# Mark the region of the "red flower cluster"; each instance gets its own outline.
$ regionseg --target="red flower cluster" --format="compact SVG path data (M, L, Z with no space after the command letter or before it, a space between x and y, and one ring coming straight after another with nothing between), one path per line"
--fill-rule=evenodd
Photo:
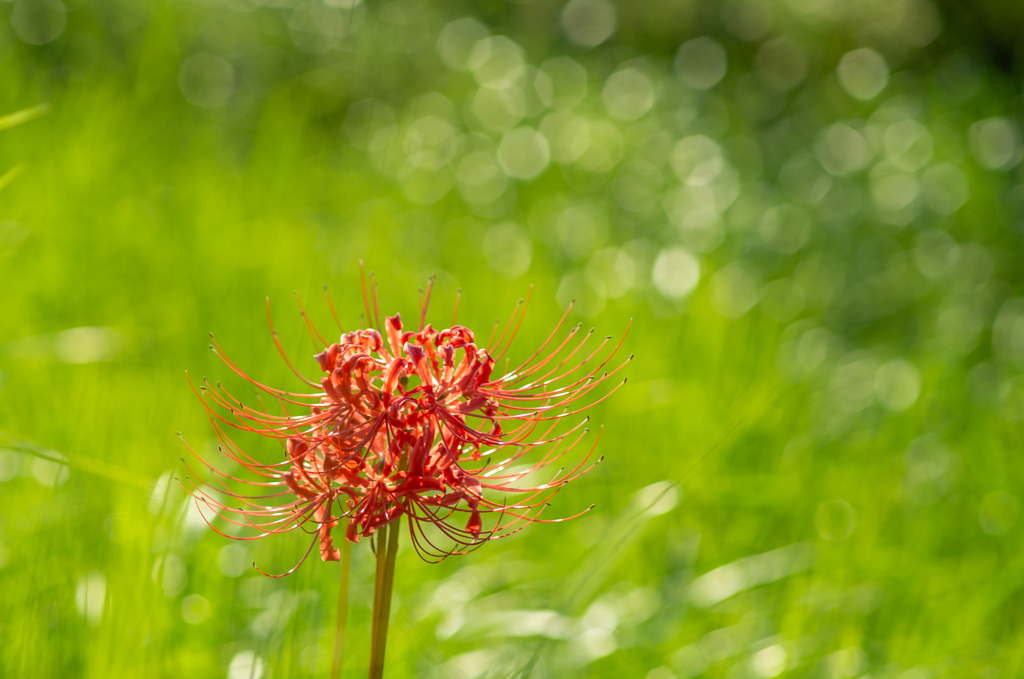
M521 365L497 378L493 373L521 324L527 306L521 302L502 335L482 349L469 329L459 325L438 331L425 323L427 290L417 331L406 330L398 313L385 319L383 334L372 328L342 334L338 343L327 343L303 314L309 335L323 349L315 358L323 375L318 383L307 379L292 368L314 393L285 392L261 384L244 374L215 343L214 349L231 369L281 404L282 415L248 407L221 386L203 385L199 394L225 454L259 479L243 480L204 463L214 474L216 494L191 485L193 497L229 523L257 530L255 535L235 539L256 539L301 527L317 534L298 567L318 543L323 561L339 559L331 532L344 519L346 539L354 542L405 516L416 550L426 560L438 560L515 532L531 522L551 522L538 518L553 493L597 464L588 463L597 441L572 469L562 467L543 483L519 487L516 482L558 461L585 437L587 417L566 429L559 424L609 395L587 405L577 404L630 360L605 373L604 367L622 344L622 339L602 360L594 361L611 338L584 352L589 333L578 339L580 325L573 327L561 341L555 340L569 310L546 341ZM226 425L283 441L286 452L284 461L265 465L242 451L225 433ZM249 495L234 492L234 484L245 483L270 494ZM538 461L523 466L519 459L536 448L543 451ZM268 507L267 500L284 498L284 503ZM274 331L274 339L283 357L288 361ZM509 495L520 499L509 505Z

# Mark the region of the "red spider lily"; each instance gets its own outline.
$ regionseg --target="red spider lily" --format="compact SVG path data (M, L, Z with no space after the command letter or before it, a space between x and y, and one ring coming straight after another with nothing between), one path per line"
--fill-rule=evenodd
M522 364L498 377L493 374L521 325L529 300L520 303L500 336L479 347L473 332L459 324L439 331L424 322L432 285L423 295L418 330L406 330L398 314L384 319L384 335L372 328L342 333L339 342L327 343L299 306L311 339L322 350L314 357L323 375L318 382L307 379L288 361L271 323L273 338L284 360L314 393L285 392L254 381L229 359L216 342L211 347L232 370L280 404L281 415L247 406L221 386L202 385L197 391L225 454L257 477L246 481L206 465L213 473L213 482L205 484L229 498L221 502L194 484L189 489L196 501L230 524L253 529L255 534L235 539L254 540L300 527L317 535L291 573L302 564L317 543L324 561L339 559L331 533L341 520L346 522L345 539L355 542L404 517L417 552L426 560L439 560L516 532L531 523L565 521L539 518L552 496L566 484L592 469L596 439L572 468L561 466L542 483L519 486L520 481L553 465L584 441L588 417L565 428L562 423L612 394L625 380L594 402L585 400L601 383L622 369L631 357L609 370L604 369L624 340L609 348L610 335L592 349L584 349L593 332L581 334L578 324L558 339L569 310L541 346ZM241 450L226 433L227 426L281 440L286 453L283 461L264 465ZM372 313L363 286L368 318L379 318L374 288ZM540 453L535 463L523 465L520 459L537 449ZM255 487L255 494L236 493L237 483ZM446 538L444 546L436 544L438 534Z

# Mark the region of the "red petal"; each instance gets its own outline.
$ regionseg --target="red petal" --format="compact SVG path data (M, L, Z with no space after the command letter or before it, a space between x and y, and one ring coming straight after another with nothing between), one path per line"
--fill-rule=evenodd
M320 536L320 556L323 561L340 561L340 550L334 547L331 531L339 522L332 520L330 501L316 510L315 515L317 519L321 522L319 530Z
M479 537L481 531L482 525L481 517L479 511L473 509L467 524L466 530L472 534L474 538Z
M308 444L302 439L293 437L287 440L286 446L289 456L293 461L302 456L308 451Z

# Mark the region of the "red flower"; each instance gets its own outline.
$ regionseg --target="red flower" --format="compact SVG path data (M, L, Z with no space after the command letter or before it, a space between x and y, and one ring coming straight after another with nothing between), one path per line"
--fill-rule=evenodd
M596 439L571 470L561 466L542 483L517 484L555 463L585 440L587 417L566 428L560 425L611 394L590 402L583 400L632 358L605 372L605 366L622 344L622 339L600 360L611 336L591 350L583 349L594 331L580 336L578 324L557 340L568 310L545 342L519 367L493 374L519 328L528 305L521 302L499 338L479 347L473 332L459 324L439 331L424 323L431 289L428 285L417 331L406 330L398 313L384 320L384 335L372 328L342 334L339 343L327 343L303 314L311 339L324 349L314 357L323 375L317 383L297 374L314 393L285 392L260 384L241 371L216 344L212 347L230 368L281 404L280 416L244 405L221 386L204 385L200 394L225 454L258 478L246 481L211 468L216 485L206 484L232 499L222 503L193 485L193 497L229 523L254 529L256 534L236 539L255 539L301 527L317 534L298 567L318 543L322 560L338 560L331 531L344 520L346 539L357 542L382 526L405 517L417 552L426 560L439 560L515 532L533 522L553 522L539 517L551 497L564 485L590 470ZM225 425L281 440L287 453L284 461L265 465L240 450L225 433ZM258 495L244 495L233 491L237 483L257 487ZM537 449L540 459L521 467L521 459ZM288 499L281 505L267 506L269 499ZM274 339L282 356L288 361L274 331Z

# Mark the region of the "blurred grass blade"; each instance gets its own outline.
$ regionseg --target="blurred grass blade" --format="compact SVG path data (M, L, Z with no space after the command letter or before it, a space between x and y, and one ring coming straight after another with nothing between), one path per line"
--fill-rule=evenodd
M0 177L0 190L2 190L21 174L24 170L25 164L21 163L10 169Z
M90 457L79 455L68 457L64 455L29 442L11 437L0 433L0 449L4 449L14 452L26 454L37 458L64 465L76 470L142 489L148 489L151 484L125 468Z
M43 103L36 106L9 114L0 118L0 130L5 130L32 120L45 114L51 111L50 103Z

